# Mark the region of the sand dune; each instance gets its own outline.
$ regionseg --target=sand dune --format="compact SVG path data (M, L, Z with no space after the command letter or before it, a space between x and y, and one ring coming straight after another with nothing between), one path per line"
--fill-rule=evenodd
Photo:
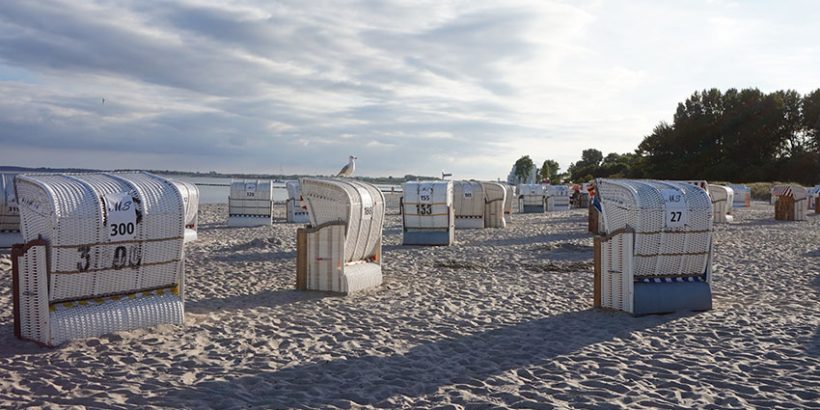
M771 205L755 202L753 209L735 210L739 223L717 226L713 311L634 318L624 313L592 310L592 241L586 232L586 212L581 210L545 215L513 215L509 228L456 232L456 247L401 247L400 217L389 216L384 231L384 286L349 298L295 290L295 225L237 229L225 227L226 205L206 205L201 208L199 240L187 247L187 314L185 327L165 326L74 342L53 350L15 339L12 330L9 262L0 258L0 349L0 407L42 406L227 408L270 407L348 408L353 407L534 408L612 406L635 408L680 407L818 407L820 393L820 218L812 214L807 222L774 222Z

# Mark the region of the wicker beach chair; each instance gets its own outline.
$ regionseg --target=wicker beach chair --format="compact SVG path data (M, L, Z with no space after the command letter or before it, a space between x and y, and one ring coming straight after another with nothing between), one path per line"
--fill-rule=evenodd
M481 229L485 227L484 216L485 218L485 195L483 186L481 182L471 181L453 181L453 199L455 211L455 229Z
M820 213L820 184L815 186L807 189L808 201L808 210L812 210L816 213Z
M547 211L546 200L546 191L544 186L540 184L519 184L517 189L519 213L543 213Z
M600 179L596 181L595 205L600 209L599 230L594 240L594 306L627 311L635 315L671 312L681 310L711 310L711 264L713 252L712 230L713 212L711 201L705 190L680 182L641 180L622 180Z
M452 245L454 240L455 216L453 202L453 181L417 181L404 183L402 187L404 195L402 201L403 245Z
M288 223L293 223L306 224L310 222L309 212L302 206L301 199L301 191L299 181L286 181L286 189L288 194L288 198L286 202L286 217Z
M53 347L67 341L167 323L182 324L184 317L184 253L185 206L178 187L172 181L147 173L133 173L22 175L15 180L21 217L21 230L25 243L12 248L15 335Z
M198 219L199 197L199 188L194 184L189 182L177 180L172 180L180 192L185 208L185 232L184 239L185 243L196 241L198 237Z
M546 211L565 211L570 209L570 205L571 191L569 187L565 185L548 185L545 187L546 205Z
M297 289L327 291L347 294L379 286L382 282L381 257L382 230L385 212L385 199L380 190L374 185L348 179L334 179L304 178L300 181L302 199L310 215L310 226L297 229Z
M272 225L273 219L273 190L272 181L268 180L243 180L239 181L232 181L230 188L230 193L228 202L228 226L235 227L244 227L267 226Z
M747 208L751 206L751 189L745 185L737 184L731 184L727 185L732 189L734 193L733 202L732 204L733 208Z
M513 204L517 197L516 192L516 187L513 185L506 185L506 190L507 190L505 199L504 212L504 217L506 222L510 224Z
M14 187L14 179L17 173L0 173L0 248L10 248L13 244L22 243L23 239L20 230L20 215Z
M506 227L506 220L504 216L504 209L506 200L507 190L502 184L494 182L481 182L483 193L484 191L484 228L502 228Z
M775 200L775 219L787 221L803 221L807 219L807 210L808 192L806 188L798 185L775 185L772 189L772 195Z
M713 222L718 223L729 223L733 221L732 211L734 200L734 192L732 188L720 185L710 184L708 187L708 191L713 207L713 213L714 217Z

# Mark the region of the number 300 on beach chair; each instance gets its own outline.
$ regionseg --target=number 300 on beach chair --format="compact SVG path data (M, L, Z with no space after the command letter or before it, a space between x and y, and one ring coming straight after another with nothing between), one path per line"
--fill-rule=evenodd
M147 173L124 173L88 174L20 175L16 180L24 243L12 249L15 335L53 347L67 341L162 324L182 324L184 318L183 295L184 272L183 247L185 223L185 206L178 185L166 179Z

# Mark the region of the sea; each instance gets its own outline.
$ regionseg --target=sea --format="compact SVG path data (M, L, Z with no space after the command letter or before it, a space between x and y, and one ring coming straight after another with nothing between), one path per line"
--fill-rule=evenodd
M231 178L219 177L204 177L184 176L174 175L172 178L196 184L199 189L200 197L200 204L223 204L227 203L230 190ZM275 202L285 202L288 198L286 187L284 182L273 182L273 198ZM401 185L377 185L383 192L387 193L391 192L396 193L401 193Z

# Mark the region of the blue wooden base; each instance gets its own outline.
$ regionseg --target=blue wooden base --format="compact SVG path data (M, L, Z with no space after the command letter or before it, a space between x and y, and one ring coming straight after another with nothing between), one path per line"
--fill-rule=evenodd
M651 314L668 313L679 311L703 311L712 309L712 298L710 284L703 282L684 282L680 283L634 283L633 315L637 316Z
M405 231L403 237L403 245L428 245L447 246L452 244L454 240L453 230L446 231L441 230L439 231Z
M522 209L521 213L543 213L545 212L544 205L523 205L523 209Z

